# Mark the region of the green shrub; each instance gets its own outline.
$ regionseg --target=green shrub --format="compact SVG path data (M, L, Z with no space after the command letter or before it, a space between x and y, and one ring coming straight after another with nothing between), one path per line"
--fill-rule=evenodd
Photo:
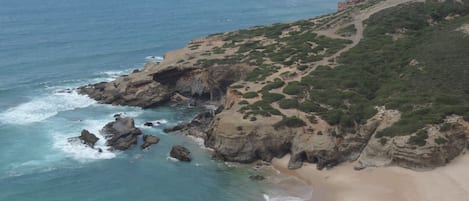
M318 121L315 115L309 115L311 116L307 116L307 117L310 122L310 123L314 124L318 123Z
M450 130L452 126L453 125L449 123L445 123L440 127L439 131L441 132L445 132Z
M212 49L213 54L224 54L225 53L225 49L218 47L214 47L216 48Z
M250 72L246 75L245 81L249 81L253 82L257 81L261 81L266 80L264 79L272 74L272 73L277 72L278 68L278 67L271 65L263 65L259 67Z
M281 94L275 93L263 92L262 95L262 100L268 103L272 103L280 100L284 98L285 96Z
M287 86L284 87L283 92L289 95L297 95L303 92L304 88L299 82L293 81L295 82L289 82Z
M240 105L247 105L250 103L248 101L244 100L241 101L237 103Z
M276 89L281 87L286 83L281 80L277 80L273 82L266 85L261 89L264 91L269 91L273 89Z
M440 145L443 144L447 143L447 140L446 139L442 137L439 137L437 138L433 141L436 141L434 142Z
M301 65L297 67L298 70L303 71L307 69L309 67L306 65Z
M344 37L348 37L353 35L356 34L357 30L354 24L351 24L343 28L338 30L337 33L342 36Z
M258 115L265 116L278 115L282 115L282 113L276 109L271 106L270 103L269 103L262 100L260 101L258 101L250 105L243 106L243 107L237 111L244 114L248 116L246 118L250 115Z
M286 127L284 126L294 128L301 127L306 125L305 122L297 117L293 116L289 117L284 117L281 121L274 124L274 128L279 129L277 128Z
M257 92L247 92L243 94L243 98L250 99L257 97L258 97L258 96Z
M426 140L428 137L427 131L425 130L420 130L416 133L417 134L410 137L407 143L410 144L414 145L423 146L426 144Z
M319 113L323 118L323 119L331 125L336 125L340 123L340 118L343 113L339 110L331 110L323 113Z
M298 108L299 103L298 102L296 99L284 99L280 101L279 102L279 107L283 109L287 109Z
M237 89L245 87L242 85L231 85L230 88Z
M308 112L306 113L313 112L320 112L326 110L319 105L319 104L309 101L306 101L299 104L298 109L304 112Z

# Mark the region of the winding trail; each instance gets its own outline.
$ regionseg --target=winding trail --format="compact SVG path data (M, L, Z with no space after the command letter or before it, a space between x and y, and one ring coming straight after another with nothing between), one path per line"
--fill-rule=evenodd
M388 8L394 7L401 4L405 3L414 2L424 2L424 0L385 0L370 7L362 10L355 11L350 14L352 18L352 22L338 25L328 29L315 31L319 35L323 35L332 38L345 39L350 40L353 42L345 46L345 47L334 54L319 61L314 63L310 69L305 71L301 71L295 68L283 68L268 77L267 80L273 80L278 77L283 73L288 72L295 72L299 75L293 77L289 79L285 79L285 82L294 81L300 81L304 76L309 74L315 70L320 66L328 65L335 68L336 63L332 62L343 53L348 51L357 45L363 38L364 28L364 21L368 19L372 15L378 12ZM272 104L272 106L280 111L284 114L291 116L291 115L296 116L300 118L305 122L309 122L307 119L306 114L301 114L296 110L291 109L287 110L280 108L278 104ZM355 34L349 37L343 37L338 34L337 35L337 31L351 24L355 26L356 30ZM279 88L272 91L278 93L282 91L283 88ZM336 16L343 14L341 13L337 13Z

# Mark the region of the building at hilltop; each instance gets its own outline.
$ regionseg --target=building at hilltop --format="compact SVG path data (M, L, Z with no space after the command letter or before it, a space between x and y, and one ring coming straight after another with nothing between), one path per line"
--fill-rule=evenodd
M348 8L350 8L363 3L367 1L365 0L344 0L346 1L339 2L338 5L338 11L340 11L344 10Z

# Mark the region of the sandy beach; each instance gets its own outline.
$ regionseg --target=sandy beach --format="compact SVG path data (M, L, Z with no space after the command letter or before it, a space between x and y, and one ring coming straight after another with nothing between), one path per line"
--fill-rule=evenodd
M302 168L295 170L288 170L287 167L289 156L279 159L275 159L271 162L274 168L285 174L296 176L304 180L310 184L315 191L320 193L325 201L469 201L469 155L462 155L454 160L446 166L434 169L429 171L419 172L397 167L389 167L369 168L359 171L353 170L353 163L343 164L328 170L318 171L314 164L305 164Z

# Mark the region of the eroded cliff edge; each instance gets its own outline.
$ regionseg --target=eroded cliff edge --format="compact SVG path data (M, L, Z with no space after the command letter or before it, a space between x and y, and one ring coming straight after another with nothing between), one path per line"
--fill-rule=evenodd
M200 115L191 122L169 130L204 138L207 146L213 148L217 157L224 160L242 162L251 162L259 159L269 161L274 157L280 157L288 153L292 154L289 168L298 168L305 162L318 163L318 168L331 167L343 161L357 161L357 167L395 165L416 169L426 169L444 165L465 151L469 144L469 73L469 61L465 44L469 44L467 28L469 21L469 1L437 1L417 2L406 0L388 0L384 1L369 1L357 7L312 19L213 35L193 41L185 48L167 54L162 63L147 63L143 70L119 78L112 82L95 84L80 88L81 92L103 103L147 107L152 107L167 103L176 103L196 101L222 106L217 110Z

